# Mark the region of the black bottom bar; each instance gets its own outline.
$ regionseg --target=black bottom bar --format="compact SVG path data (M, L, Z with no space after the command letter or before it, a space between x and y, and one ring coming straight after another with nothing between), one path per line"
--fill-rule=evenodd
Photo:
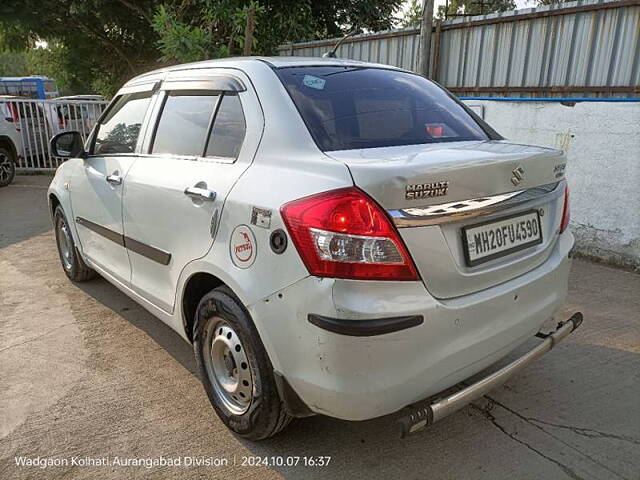
M353 336L372 336L386 334L413 327L421 324L425 321L422 315L385 318L362 320L355 320L337 319L309 313L308 318L309 322L325 330L342 335Z

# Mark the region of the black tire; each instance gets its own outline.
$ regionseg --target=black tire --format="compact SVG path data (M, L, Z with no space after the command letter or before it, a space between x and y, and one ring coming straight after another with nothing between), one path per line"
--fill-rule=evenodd
M75 282L84 282L95 278L96 272L86 265L79 253L69 229L69 225L63 210L61 206L57 206L54 213L54 231L60 259L63 270L69 279ZM67 229L66 234L60 230L63 226ZM66 237L67 247L65 248L63 237Z
M14 154L12 150L3 146L0 146L0 187L4 187L9 185L13 181L15 177L16 166L16 159Z
M216 413L229 429L244 438L254 441L265 439L276 434L289 424L292 418L286 412L278 393L271 363L249 314L231 290L226 287L220 287L210 292L202 298L197 308L193 346L197 365L204 388ZM212 330L223 324L230 327L238 337L249 365L252 383L252 393L249 405L244 413L235 413L226 406L214 373L211 368Z

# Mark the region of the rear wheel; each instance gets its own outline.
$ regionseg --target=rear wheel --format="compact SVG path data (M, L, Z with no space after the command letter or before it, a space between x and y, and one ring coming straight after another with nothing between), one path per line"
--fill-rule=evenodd
M5 147L0 147L0 188L9 185L13 180L15 176L15 164L16 160L15 156L12 151Z
M75 282L81 282L89 280L96 276L95 271L86 265L82 259L76 247L65 215L62 207L57 206L54 215L54 224L56 240L60 259L63 269L68 278Z
M198 307L196 315L196 328L193 347L199 372L206 392L217 414L227 427L241 436L251 440L260 440L275 435L289 423L291 418L286 412L277 391L272 366L254 325L243 305L227 287L222 287L213 290L203 297Z

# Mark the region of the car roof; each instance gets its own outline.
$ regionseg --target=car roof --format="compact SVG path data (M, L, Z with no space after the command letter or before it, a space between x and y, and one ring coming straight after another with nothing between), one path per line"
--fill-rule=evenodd
M385 69L401 70L403 69L388 65L365 62L354 60L335 58L311 57L279 56L248 56L246 57L231 57L176 65L155 70L137 76L128 81L125 86L132 84L139 83L147 77L157 76L159 74L176 71L194 69L199 69L211 67L241 67L247 64L259 62L266 64L273 68L324 66L330 66L378 68Z

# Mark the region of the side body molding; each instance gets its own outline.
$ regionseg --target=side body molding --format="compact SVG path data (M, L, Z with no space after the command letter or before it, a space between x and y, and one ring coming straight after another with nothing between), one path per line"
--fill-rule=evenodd
M149 245L140 242L81 217L76 217L77 224L89 229L113 242L118 244L132 251L163 265L169 265L171 258L171 253L161 250Z

